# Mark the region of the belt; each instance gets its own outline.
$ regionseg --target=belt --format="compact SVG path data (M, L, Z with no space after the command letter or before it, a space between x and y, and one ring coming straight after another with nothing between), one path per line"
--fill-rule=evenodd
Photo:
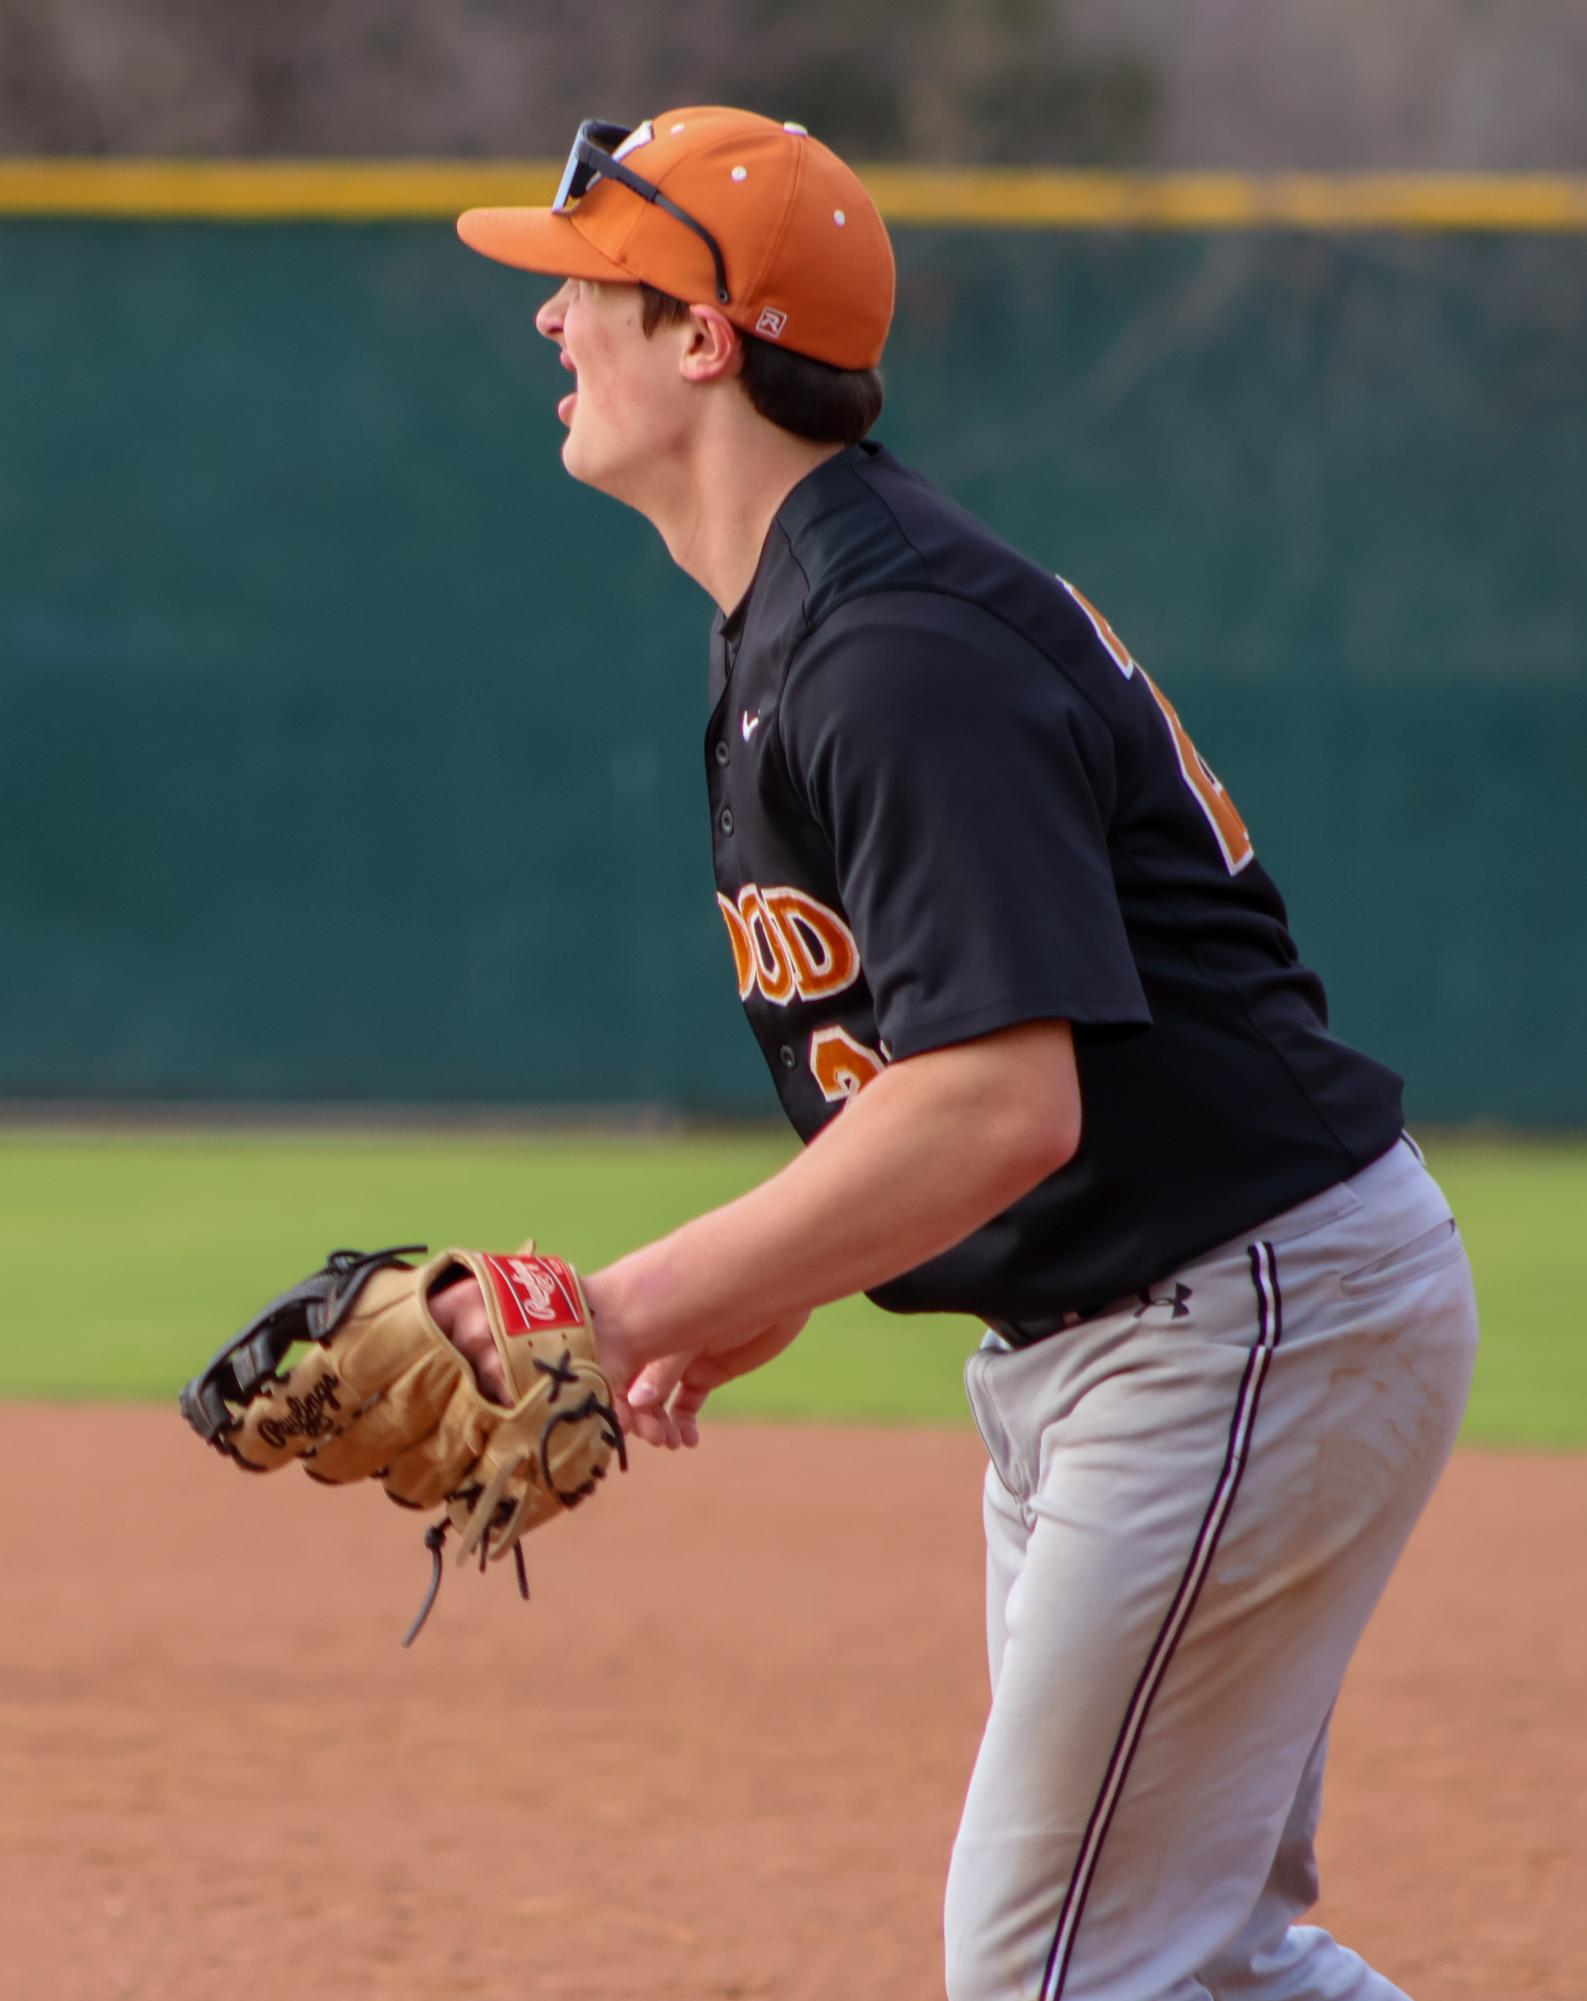
M1091 1312L1071 1311L1052 1319L1021 1322L993 1319L987 1320L985 1324L1012 1348L1020 1349L1032 1346L1056 1333L1067 1331L1106 1309L1098 1307Z

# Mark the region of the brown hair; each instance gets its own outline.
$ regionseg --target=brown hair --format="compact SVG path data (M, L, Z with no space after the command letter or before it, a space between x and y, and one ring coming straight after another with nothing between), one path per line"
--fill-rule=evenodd
M740 332L743 346L742 382L754 410L769 422L808 441L848 446L858 442L873 427L883 404L883 382L877 369L844 370ZM690 311L686 301L641 282L642 324L647 338L661 326L681 324Z

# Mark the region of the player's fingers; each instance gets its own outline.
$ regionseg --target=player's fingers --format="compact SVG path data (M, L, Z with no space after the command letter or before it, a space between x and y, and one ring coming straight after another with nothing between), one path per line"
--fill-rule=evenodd
M455 1283L431 1295L428 1306L437 1325L469 1363L482 1393L501 1404L511 1403L503 1369L490 1329L487 1313L477 1282L471 1278Z
M671 1402L670 1414L683 1447L693 1449L700 1443L699 1413L713 1388L719 1386L720 1371L714 1368L706 1357L685 1375Z
M664 1446L667 1442L667 1420L665 1412L642 1407L637 1410L630 1405L625 1394L613 1388L612 1405L620 1428L625 1435L652 1446Z
M637 1412L643 1409L663 1409L687 1373L694 1358L688 1355L674 1355L654 1360L644 1366L625 1392L631 1408Z
M675 1425L667 1412L658 1410L641 1414L642 1435L649 1444L669 1450L676 1450L679 1442Z
M627 1435L651 1446L675 1448L677 1444L676 1427L665 1409L642 1408L634 1410L619 1398L614 1405L620 1426Z
M672 1414L677 1419L694 1419L716 1384L689 1376L681 1385L670 1406Z
M453 1337L455 1345L471 1366L481 1391L498 1404L510 1404L513 1400L509 1393L501 1361L487 1326L483 1331L461 1331Z

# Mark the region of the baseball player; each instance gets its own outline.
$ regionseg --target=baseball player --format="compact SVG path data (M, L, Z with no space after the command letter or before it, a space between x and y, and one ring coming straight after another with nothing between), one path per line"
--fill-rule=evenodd
M1313 1847L1329 1718L1347 1660L1456 1438L1476 1341L1470 1274L1451 1212L1402 1127L1400 1079L1338 1039L1245 825L1166 694L1081 589L1021 557L870 440L895 281L887 233L855 174L798 125L699 106L626 128L583 124L551 208L472 210L458 226L474 250L559 281L536 320L565 368L566 471L642 512L714 602L705 762L719 903L744 1010L804 1151L767 1183L587 1278L598 1349L628 1431L657 1445L693 1444L709 1391L778 1354L814 1307L863 1288L887 1310L971 1313L988 1330L966 1369L984 1444L991 1705L948 1871L946 1945L949 2001L1389 2000L1401 1991L1301 1917L1317 1894ZM436 1304L453 1339L488 1378L478 1289L466 1280Z

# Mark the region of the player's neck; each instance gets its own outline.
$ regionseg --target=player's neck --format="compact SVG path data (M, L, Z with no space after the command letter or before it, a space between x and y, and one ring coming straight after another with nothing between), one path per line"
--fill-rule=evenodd
M729 613L750 587L771 522L789 493L806 475L843 448L804 440L751 415L747 420L737 418L703 433L673 465L670 476L638 504L663 537L673 561Z

